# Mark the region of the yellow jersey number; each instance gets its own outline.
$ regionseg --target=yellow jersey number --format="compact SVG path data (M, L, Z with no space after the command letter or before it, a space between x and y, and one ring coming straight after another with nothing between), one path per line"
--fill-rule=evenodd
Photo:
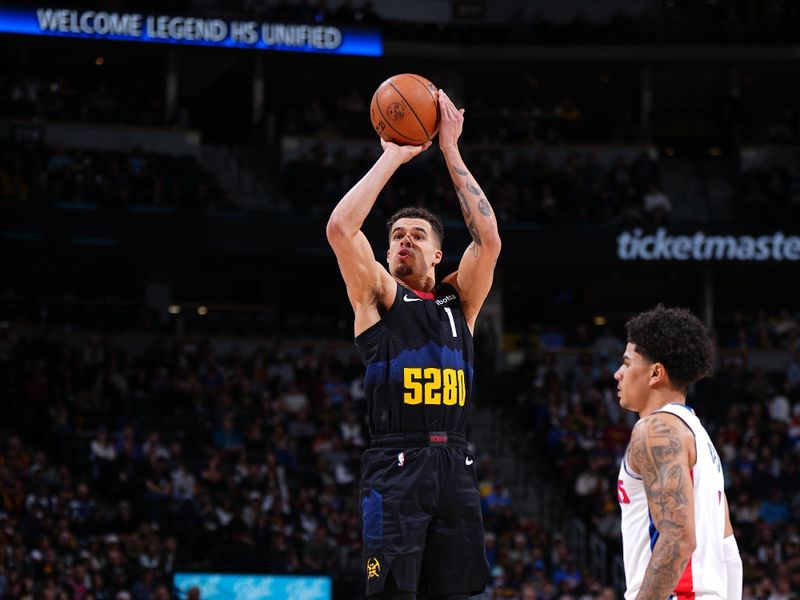
M434 367L427 368L407 367L403 371L405 391L404 396L404 403L414 405L422 403L432 405L438 405L443 404L449 406L457 405L464 406L466 397L465 375L463 369L442 369Z

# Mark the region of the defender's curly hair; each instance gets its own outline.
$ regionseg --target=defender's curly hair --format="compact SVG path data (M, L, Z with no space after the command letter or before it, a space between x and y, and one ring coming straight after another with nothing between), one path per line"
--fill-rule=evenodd
M420 207L405 207L395 212L388 220L386 224L390 234L396 221L402 218L415 218L425 220L430 224L434 234L437 236L440 248L442 247L444 238L444 229L441 221L436 215L426 208Z
M660 304L655 308L634 317L626 323L628 341L636 346L636 351L652 362L660 362L665 366L671 382L677 388L685 391L690 385L711 374L715 360L715 347L707 328L689 310L680 308L666 308Z

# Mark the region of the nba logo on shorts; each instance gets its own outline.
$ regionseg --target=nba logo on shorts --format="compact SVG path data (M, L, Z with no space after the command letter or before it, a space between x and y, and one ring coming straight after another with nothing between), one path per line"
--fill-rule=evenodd
M400 452L397 457L398 459L398 466L403 468L405 459L404 452Z

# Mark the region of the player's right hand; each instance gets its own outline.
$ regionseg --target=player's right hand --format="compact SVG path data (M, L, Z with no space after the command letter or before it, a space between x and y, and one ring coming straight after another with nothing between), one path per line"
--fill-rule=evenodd
M401 164L409 161L416 156L430 147L432 142L429 141L420 146L408 145L399 145L381 139L381 143L384 153L395 155L401 162Z

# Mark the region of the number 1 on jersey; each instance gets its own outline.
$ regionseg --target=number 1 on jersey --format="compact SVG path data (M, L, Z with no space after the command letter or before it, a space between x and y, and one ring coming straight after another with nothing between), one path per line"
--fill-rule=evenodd
M448 316L450 323L452 335L454 338L457 337L457 333L452 313L451 308L447 307L443 307Z

